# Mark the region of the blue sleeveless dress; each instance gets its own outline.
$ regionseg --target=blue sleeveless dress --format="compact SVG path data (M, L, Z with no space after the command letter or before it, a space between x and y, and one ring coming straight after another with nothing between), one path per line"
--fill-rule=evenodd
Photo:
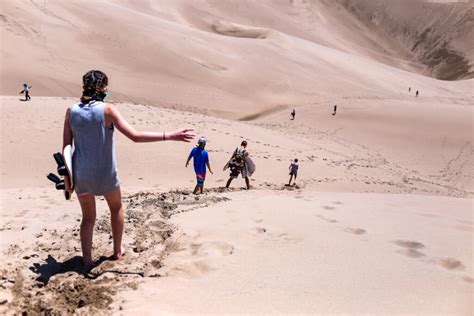
M74 143L73 164L73 172L75 183L75 190L78 195L86 193L90 193L96 195L104 195L114 190L120 183L117 173L113 133L114 127L109 128L105 126L104 113L105 103L98 101L92 101L86 105L80 102L73 105L70 111L70 124L73 136Z

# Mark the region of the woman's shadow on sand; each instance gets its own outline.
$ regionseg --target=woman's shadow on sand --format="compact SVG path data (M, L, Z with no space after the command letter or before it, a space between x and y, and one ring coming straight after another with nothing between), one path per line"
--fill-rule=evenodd
M112 256L107 257L102 255L99 259L95 261L93 267L89 268L84 268L82 257L78 256L73 257L63 262L59 262L49 254L45 263L34 263L29 269L39 275L35 280L46 286L51 278L55 275L68 273L69 272L75 272L89 279L95 279L105 273L113 273L122 275L129 274L144 276L143 272L126 272L115 270L103 270L99 272L92 272L92 269L100 266L104 261L115 261Z

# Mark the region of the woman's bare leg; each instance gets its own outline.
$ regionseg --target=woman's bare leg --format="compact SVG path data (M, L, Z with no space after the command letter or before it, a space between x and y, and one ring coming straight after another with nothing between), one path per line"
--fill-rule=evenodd
M96 208L95 199L94 195L90 194L77 195L78 197L82 211L82 220L80 230L80 235L84 266L90 267L93 265L92 254L92 243L94 226L96 218Z
M120 186L115 189L115 190L109 193L104 196L106 200L110 210L114 249L114 259L119 259L123 256L122 242L122 238L124 226L124 211L122 203Z

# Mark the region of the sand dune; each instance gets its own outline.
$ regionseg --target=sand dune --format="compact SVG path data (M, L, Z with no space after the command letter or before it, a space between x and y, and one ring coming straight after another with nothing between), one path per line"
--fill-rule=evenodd
M1 178L1 248L4 255L0 296L3 311L30 311L143 313L156 308L170 313L209 312L282 313L441 313L469 314L472 308L469 298L472 293L472 157L470 142L460 148L455 144L468 134L450 132L449 120L431 137L443 142L441 149L431 141L406 141L405 151L394 152L377 137L357 134L355 112L361 111L355 99L353 109L345 109L335 117L321 112L317 128L305 124L314 119L301 109L295 122L277 112L250 122L235 122L193 113L133 104L116 104L126 118L139 129L172 129L183 124L194 127L209 138L208 148L215 174L207 179L208 194L196 199L190 195L195 175L182 165L192 145L171 143L138 145L117 134L118 163L127 209L125 245L129 251L120 262L110 261L110 230L105 202L99 200L94 253L98 265L87 278L78 276L81 266L78 230L80 211L77 201L66 202L44 175L56 168L51 154L60 148L63 113L73 99L40 97L24 103L16 97L2 97ZM253 192L242 192L243 180L237 180L229 192L221 188L228 174L219 170L242 138L247 140L258 171L252 179ZM288 162L296 156L300 158L300 174L296 186L286 187ZM336 127L325 128L336 120L348 129L346 135ZM25 156L25 146L35 157L35 164L28 163L32 154ZM342 300L339 293L355 293ZM421 107L418 103L406 101L407 105ZM368 102L373 108L382 101ZM412 291L400 293L408 285ZM453 117L460 125L464 120ZM299 122L299 116L309 116ZM181 302L183 296L192 298Z
M463 262L471 262L472 250L467 233L456 228L460 220L470 216L469 202L432 197L428 199L414 195L405 196L365 194L366 203L360 204L360 194L319 193L275 194L267 192L253 192L250 197L246 194L229 194L232 201L215 205L190 213L180 213L172 221L182 229L175 234L179 250L165 260L161 272L165 277L147 283L137 291L126 291L114 305L114 311L122 310L131 313L140 313L147 301L159 298L155 306L166 313L298 313L321 314L357 313L394 314L412 313L435 314L469 314L472 310L472 284L465 279L469 274ZM349 249L354 256L348 263L344 249ZM451 244L455 240L458 247L444 248L440 244ZM429 214L417 212L425 208L429 209ZM453 211L449 216L444 212L447 207ZM404 223L403 228L397 225L401 219ZM426 277L430 282L418 282ZM416 208L408 207L415 203Z
M377 40L384 38L394 38L399 41L410 61L417 65L425 67L422 72L444 80L454 80L468 78L472 78L474 74L471 65L474 54L468 43L474 42L474 9L472 1L437 1L433 2L419 1L363 1L353 2L345 0L339 2L370 29L379 29Z
M14 95L22 83L27 82L33 85L33 94L47 96L74 96L80 89L80 77L85 71L99 66L111 76L110 88L116 100L187 109L191 107L206 109L209 114L229 118L237 118L283 104L298 104L318 101L322 97L340 95L393 95L414 85L428 95L438 95L441 88L448 89L441 94L459 95L472 87L472 81L461 83L442 83L395 68L403 68L429 75L426 64L436 63L443 41L437 34L447 31L441 28L438 32L422 34L421 22L413 26L407 38L400 38L400 25L393 25L384 33L378 34L370 24L373 5L351 7L346 10L337 3L324 1L306 2L294 1L290 3L276 2L245 1L239 4L216 1L176 1L172 3L119 1L73 3L51 2L34 1L2 2L2 58L9 61L2 63L2 81L0 95ZM408 5L402 12L412 12L433 20L434 25L452 25L449 30L457 30L456 25L460 23L464 28L459 34L450 31L445 43L467 43L472 36L472 27L464 19L469 16L462 4L446 4L457 18L449 22L435 18L416 3L417 12ZM448 76L471 77L465 65L451 74L441 68L455 69L453 65L438 63L433 69ZM469 49L461 45L445 47L469 62L473 58ZM424 36L440 40L419 44L412 53L411 49ZM390 19L393 9L389 4L380 15L385 19ZM425 57L427 50L438 55ZM365 18L359 22L354 15Z
M473 36L472 1L318 0L266 1L242 0L115 1L1 1L0 90L0 253L0 313L147 314L158 310L163 313L342 314L445 314L470 315L473 311L473 207L474 185L472 40ZM125 255L120 261L111 261L111 238L106 201L98 197L98 218L94 234L94 256L97 266L83 276L79 237L80 207L75 197L67 202L44 176L56 168L52 155L61 149L63 120L66 108L78 100L81 90L81 76L95 67L110 75L110 99L128 121L139 130L162 131L187 126L206 136L214 174L206 179L206 194L196 197L189 193L196 181L192 168L184 168L185 160L194 143L133 144L117 131L116 138L118 169L126 207ZM251 179L252 191L245 191L242 178L233 182L230 190L222 189L229 175L221 169L243 138L258 169ZM288 186L288 165L295 157L301 162L296 186ZM17 95L24 81L32 85L32 100L24 103ZM290 119L291 110L296 109L295 121Z
M444 104L416 100L413 96L402 101L351 99L340 105L339 114L335 117L331 116L332 106L324 103L316 108L298 107L296 121L290 121L289 111L271 114L253 121L236 122L193 113L133 104L117 104L118 108L129 122L139 129L148 130L172 130L184 125L195 128L209 139L209 148L214 169L221 170L231 153L243 138L248 140L253 158L260 167L253 186L281 188L287 180L287 168L292 159L299 158L303 167L300 185L310 189L329 191L397 193L418 193L471 198L474 192L472 172L474 163L471 134L470 107L462 104L449 106L449 111ZM61 136L65 109L76 100L69 98L56 98L38 97L29 102L22 102L16 97L1 97L2 121L1 154L2 175L0 184L2 188L39 187L51 187L44 175L56 169L52 154L60 149L62 140ZM151 187L164 188L187 186L194 181L190 171L182 166L192 145L178 143L150 144L134 144L117 132L117 151L121 179L127 186L147 188ZM209 185L221 185L227 178L227 173L220 172L209 180ZM25 150L35 154L35 164L29 163L31 155L24 155ZM130 154L131 145L135 155Z

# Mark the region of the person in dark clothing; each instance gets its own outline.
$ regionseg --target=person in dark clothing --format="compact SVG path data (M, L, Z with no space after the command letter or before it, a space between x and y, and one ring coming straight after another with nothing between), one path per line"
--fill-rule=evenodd
M337 107L337 105L334 105L334 112L332 114L334 117L336 115Z
M418 97L419 93L418 89L416 92L416 97Z
M247 141L243 140L241 144L240 148L236 148L229 162L224 166L224 171L229 167L231 171L230 176L226 184L226 188L230 188L229 187L233 179L237 178L240 173L245 180L247 190L251 189L250 188L250 183L248 171L246 165L245 159L249 154L246 149L247 145Z
M295 115L296 113L294 108L292 112L291 111L292 120L296 119L295 118Z
M29 84L24 83L23 86L23 90L18 94L23 94L23 93L25 94L25 98L24 101L29 101L31 98L29 94L29 89L32 87L27 85Z
M288 186L290 186L293 179L293 177L295 181L296 181L298 169L298 159L294 159L294 161L290 164L289 168L290 174L289 172L290 177L289 181Z

